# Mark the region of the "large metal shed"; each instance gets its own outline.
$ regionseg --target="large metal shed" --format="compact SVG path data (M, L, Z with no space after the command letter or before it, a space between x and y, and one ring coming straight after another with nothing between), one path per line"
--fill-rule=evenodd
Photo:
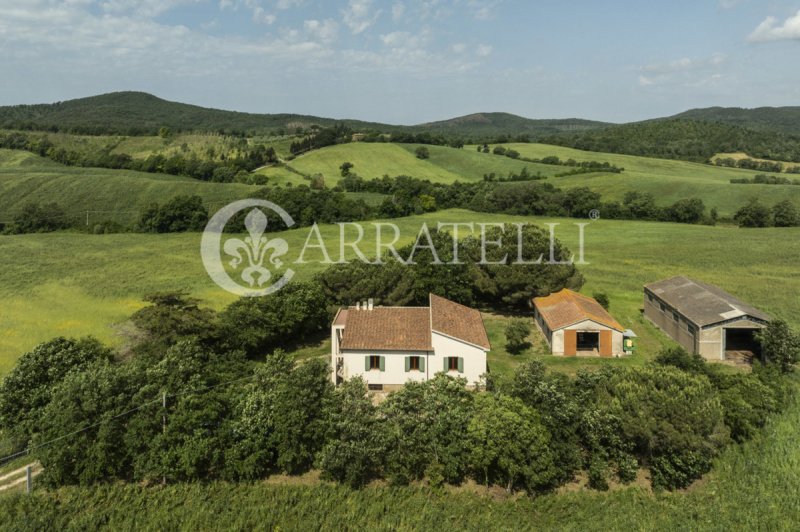
M715 286L681 276L677 276L644 286L644 316L686 349L710 360L721 360L748 361L759 354L759 347L754 334L765 326L772 317Z

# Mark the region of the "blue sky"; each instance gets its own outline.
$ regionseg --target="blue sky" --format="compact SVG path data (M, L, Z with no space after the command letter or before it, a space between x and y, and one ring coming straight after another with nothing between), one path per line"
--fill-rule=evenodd
M591 1L587 0L354 0L319 2L293 0L0 0L0 104L52 102L118 90L142 90L167 99L212 107L253 112L290 112L410 124L484 111L505 111L533 118L577 117L622 122L673 114L694 107L800 105L800 0Z

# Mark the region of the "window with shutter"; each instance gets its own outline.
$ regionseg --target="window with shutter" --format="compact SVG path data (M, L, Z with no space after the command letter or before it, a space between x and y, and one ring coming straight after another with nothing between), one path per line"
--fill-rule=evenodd
M366 371L375 370L379 370L383 371L383 367L384 365L382 361L384 357L372 355L367 357L366 366Z
M464 360L460 357L448 357L447 360L448 360L447 369L449 371L456 371L463 372L463 362L459 361Z

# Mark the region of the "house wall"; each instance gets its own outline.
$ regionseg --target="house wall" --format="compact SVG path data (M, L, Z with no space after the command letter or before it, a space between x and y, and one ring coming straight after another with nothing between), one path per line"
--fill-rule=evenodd
M436 371L441 371L441 360L437 366L432 352L399 351L363 351L359 350L343 351L339 354L343 361L342 379L347 380L356 376L361 376L368 384L401 385L409 381L423 381L433 376ZM405 360L406 356L422 356L425 360L425 366L424 371L405 371ZM385 360L384 371L376 370L365 370L365 357L373 355L384 356Z
M435 354L431 359L431 368L435 371L431 375L444 370L444 357L463 357L463 374L452 370L448 374L453 376L466 378L469 385L482 382L482 375L487 372L486 353L483 349L433 331L432 336L432 344Z
M332 355L335 369L337 357L342 359L341 379L346 380L359 375L369 384L382 384L385 390L391 390L410 381L424 381L430 379L437 373L444 371L444 357L463 357L463 374L456 371L448 371L450 376L466 378L469 385L482 382L481 376L487 372L486 352L479 348L433 331L432 338L433 352L344 350ZM405 371L405 360L406 356L423 356L425 360L424 371ZM373 355L385 357L384 371L376 370L365 370L365 357Z
M559 330L553 331L551 338L551 351L553 355L564 355L564 330L587 331L611 331L611 337L612 355L619 355L623 354L623 336L622 332L614 330L590 320L586 320Z

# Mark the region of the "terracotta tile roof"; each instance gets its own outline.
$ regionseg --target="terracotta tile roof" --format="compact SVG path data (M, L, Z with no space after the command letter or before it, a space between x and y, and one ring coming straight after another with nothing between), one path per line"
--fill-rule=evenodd
M341 349L368 350L395 350L418 351L432 351L430 325L430 313L428 307L375 307L371 310L351 308L347 309L345 328L341 345Z
M591 320L608 327L623 332L623 327L594 299L565 288L560 291L544 297L537 297L533 299L533 303L551 330L557 330L585 320Z
M432 351L432 331L451 337L488 350L490 345L483 323L480 312L430 293L430 307L375 307L371 309L351 307L339 311L334 320L333 326L344 326L341 349L348 350L390 350L413 351Z
M337 313L334 319L333 326L343 326L346 324L348 313L348 309L341 308Z
M732 295L714 286L682 276L677 276L672 278L649 284L644 287L695 324L701 327L740 317L748 316L763 321L770 321L771 317L758 309L741 301Z
M430 293L431 325L432 330L477 346L489 350L491 346L479 311L451 301Z

